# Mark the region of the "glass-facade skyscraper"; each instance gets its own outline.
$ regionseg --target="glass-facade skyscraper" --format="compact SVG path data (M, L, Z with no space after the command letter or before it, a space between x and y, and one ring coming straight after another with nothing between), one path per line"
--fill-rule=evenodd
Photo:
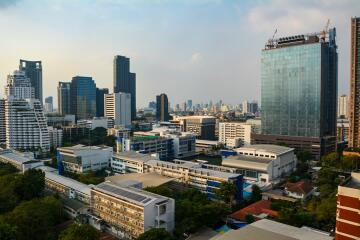
M159 121L169 121L170 119L168 108L169 106L168 99L167 95L163 93L157 96L156 97L156 120Z
M118 55L114 57L113 75L114 79L113 81L114 85L114 93L123 92L132 94L131 95L131 118L133 121L136 117L136 74L130 72L130 61L128 57Z
M71 102L70 97L71 93L70 88L71 90L71 82L59 82L57 90L58 92L58 112L62 115L71 114Z
M20 71L24 71L27 77L30 78L31 85L34 89L35 93L35 98L39 100L42 104L43 103L42 84L42 65L41 61L32 61L24 60L20 59L19 69Z
M96 85L94 81L91 77L76 76L72 78L71 85L71 92L70 96L71 102L70 107L71 105L71 114L75 114L77 119L88 119L96 116Z
M104 100L105 94L107 94L109 93L109 89L107 88L96 88L96 116L99 117L103 117L104 115Z

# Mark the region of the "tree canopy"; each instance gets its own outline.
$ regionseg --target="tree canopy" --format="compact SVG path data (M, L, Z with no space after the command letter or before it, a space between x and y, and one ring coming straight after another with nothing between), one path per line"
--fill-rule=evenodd
M160 228L161 229L154 228L152 229L151 229L142 234L138 237L138 240L174 240L176 239L169 233L164 229Z
M77 223L70 225L68 228L61 232L59 236L59 240L99 240L100 238L100 232L91 226L87 224L75 224Z

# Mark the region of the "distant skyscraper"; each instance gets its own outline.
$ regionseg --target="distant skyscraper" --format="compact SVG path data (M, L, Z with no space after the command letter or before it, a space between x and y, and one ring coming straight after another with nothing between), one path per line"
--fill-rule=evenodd
M250 106L248 105L250 105L248 101L243 101L242 106L242 112L245 113L249 113L250 111Z
M18 99L26 99L33 98L35 97L35 93L34 89L31 85L30 79L26 76L24 71L20 71L16 70L12 75L8 75L7 80L7 84L5 88L5 93L6 97L11 96L9 95L13 96Z
M149 101L148 107L152 109L156 109L156 102L155 101L151 101L150 103Z
M167 95L163 93L157 96L156 97L156 120L159 121L169 121L170 119L168 105L169 107L168 99Z
M131 127L131 95L128 93L124 93L118 92L120 93L105 94L104 100L105 116L106 117L111 118L114 120L114 124L117 125L121 125L128 128Z
M187 101L187 106L188 110L190 110L191 111L193 107L193 103L191 99L190 99L188 100Z
M54 97L50 96L46 98L45 97L45 101L44 110L47 112L53 112L53 98Z
M70 99L71 91L70 92L71 86L71 82L59 82L57 90L58 94L58 112L62 115L70 114L71 112L71 103Z
M133 121L136 117L136 74L130 72L130 62L129 58L122 56L118 55L114 57L114 64L113 68L114 78L114 93L120 92L129 93L131 94L131 118Z
M109 89L105 88L99 89L101 88L96 88L96 116L99 117L103 117L104 115L104 96L109 93Z
M255 101L251 101L253 102L249 103L249 112L254 114L258 112L258 103Z
M349 142L349 146L354 147L360 147L360 56L360 18L351 18L351 55L350 92L349 110L350 118L350 127Z
M39 100L42 105L43 100L42 89L42 65L41 61L36 61L20 60L19 71L24 71L26 75L30 80L31 84L34 89L35 93L35 98Z
M185 111L183 112L187 111L187 106L186 102L183 102L182 105L182 111Z
M86 119L91 118L96 116L96 85L94 81L91 77L77 76L72 78L70 92L71 92L70 96L71 102L71 114L75 114L77 119Z
M269 41L262 53L261 66L261 73L262 133L265 137L255 138L255 143L271 143L282 142L299 149L309 151L318 157L327 152L334 150L335 145L336 127L337 75L338 71L337 46L335 40L336 32L334 27L326 35L322 33L287 37ZM295 144L301 141L301 146Z
M347 95L341 95L338 99L338 106L337 110L338 112L337 116L339 117L348 118L348 106L349 100Z

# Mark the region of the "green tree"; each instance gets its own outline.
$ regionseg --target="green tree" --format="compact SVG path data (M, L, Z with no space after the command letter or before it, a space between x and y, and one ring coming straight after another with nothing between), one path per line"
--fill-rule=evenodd
M9 174L18 172L18 169L11 164L7 163L0 162L0 176L3 176Z
M142 234L138 237L138 240L175 240L175 238L169 233L164 229L163 228L157 229L159 228L155 228L151 229Z
M169 188L165 186L159 186L157 187L147 187L143 190L147 191L164 196L172 198L174 197L174 195L173 191Z
M262 198L262 194L261 194L262 192L260 188L255 184L253 185L252 186L252 191L250 199L250 202L256 202L261 200Z
M19 196L16 192L16 190L21 183L20 184L21 178L22 176L18 174L10 174L0 177L0 214L12 210L20 201L21 200Z
M232 208L234 201L235 195L237 191L237 188L235 184L227 182L223 182L222 184L221 182L220 188L215 191L215 193L220 200L221 198L224 202L229 204L230 208Z
M0 224L0 239L3 240L16 240L16 227L12 226L8 224Z
M254 222L255 221L255 217L253 215L249 214L248 213L245 217L245 219L246 223L250 224Z
M20 196L22 200L30 200L36 197L40 197L41 196L45 186L45 173L40 170L34 169L29 169L23 174L21 179L21 183L18 187L17 191Z
M96 240L100 239L100 232L91 226L87 224L73 224L68 227L68 228L61 232L59 236L59 240Z

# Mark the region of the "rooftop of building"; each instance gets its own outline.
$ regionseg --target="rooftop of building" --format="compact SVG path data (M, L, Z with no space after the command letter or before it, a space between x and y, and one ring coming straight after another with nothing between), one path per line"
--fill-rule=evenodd
M0 158L2 158L6 160L7 161L12 162L16 162L20 164L22 164L32 162L34 161L34 158L29 156L26 156L26 153L22 153L15 151L13 151L9 149L4 149L6 150L0 150Z
M267 171L267 168L272 161L276 159L274 158L269 158L259 157L244 155L236 155L234 156L230 156L226 158L223 158L222 163L222 165L229 167L240 168L251 169L255 169L261 171Z
M351 176L342 186L349 188L357 189L360 190L360 172L353 172L352 171Z
M68 151L85 150L106 150L113 147L104 145L90 146L79 144L77 145L76 145L68 147L61 147L57 148L57 150L62 151Z
M310 193L313 189L313 187L309 180L303 180L293 183L289 182L285 184L285 189L290 192L293 192L299 194L305 194L305 195Z
M167 200L168 198L163 196L134 188L130 187L122 187L112 183L108 182L103 182L93 187L93 189L120 199L124 199L128 201L138 205L145 206L152 202L156 200Z
M113 154L114 157L117 158L121 158L127 160L132 160L144 162L147 162L151 160L156 160L156 158L148 154L144 154L133 151L127 151L123 152L118 152Z
M232 218L239 221L246 221L246 215L250 215L254 216L255 220L259 220L265 218L269 216L271 217L275 217L279 214L275 211L271 209L271 201L267 200L261 200L252 204L233 213L229 216Z
M220 234L210 239L213 240L256 240L260 239L273 240L330 240L334 239L328 235L330 234L318 230L305 227L299 228L266 219L262 219L251 224L245 227L241 228L237 230L231 230L223 234Z
M174 180L174 178L170 178L153 172L149 173L135 173L121 174L113 176L107 177L106 180L119 186L123 186L128 184L130 182L128 181L135 183L140 183L142 184L142 188L151 187L156 187L167 183Z
M273 154L280 155L289 152L294 151L294 148L291 148L283 146L278 145L266 144L256 144L245 147L237 148L236 151L252 151L267 152Z
M212 145L219 145L220 143L218 141L214 140L208 140L196 139L196 144Z
M213 116L201 115L195 115L193 116L183 116L175 117L176 120L191 119L215 119L217 118Z

